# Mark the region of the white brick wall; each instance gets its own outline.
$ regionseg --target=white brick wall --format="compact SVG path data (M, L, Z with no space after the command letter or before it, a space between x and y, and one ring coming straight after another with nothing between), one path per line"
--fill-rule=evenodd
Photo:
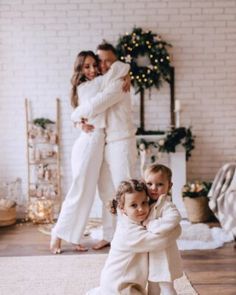
M69 118L71 110L69 102L70 80L74 60L77 53L83 49L95 50L96 46L104 38L115 44L119 36L132 29L136 25L160 34L173 45L172 53L176 74L176 99L180 99L182 108L181 121L183 126L191 125L196 136L196 147L188 164L188 178L212 179L221 165L236 158L236 101L235 97L236 89L236 0L207 0L203 1L187 0L128 0L111 1L107 0L0 0L0 138L1 142L0 149L0 179L22 177L25 185L26 173L24 97L32 99L34 116L55 117L55 97L61 97L63 189L65 193L70 183L70 155L71 147L78 133L72 126ZM168 85L159 92L152 90L151 101L147 90L146 97L146 129L166 128L168 124L168 90ZM134 97L134 120L138 124L138 97Z

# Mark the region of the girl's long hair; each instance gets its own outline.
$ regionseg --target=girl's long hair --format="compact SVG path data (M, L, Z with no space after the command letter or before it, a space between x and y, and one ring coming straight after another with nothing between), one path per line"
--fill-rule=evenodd
M71 96L70 98L72 107L75 108L79 105L79 99L77 91L77 88L79 85L87 80L82 71L85 60L88 56L93 57L98 66L98 57L91 51L81 51L77 56L74 65L74 71L71 80L72 87L71 92Z

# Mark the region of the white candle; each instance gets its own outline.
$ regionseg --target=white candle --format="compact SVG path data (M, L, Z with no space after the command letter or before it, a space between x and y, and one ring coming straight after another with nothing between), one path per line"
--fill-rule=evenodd
M179 128L180 126L180 115L181 107L180 100L175 100L175 122L176 128Z
M175 127L178 128L180 127L180 112L179 111L175 113Z
M175 112L179 112L181 109L180 100L175 100Z

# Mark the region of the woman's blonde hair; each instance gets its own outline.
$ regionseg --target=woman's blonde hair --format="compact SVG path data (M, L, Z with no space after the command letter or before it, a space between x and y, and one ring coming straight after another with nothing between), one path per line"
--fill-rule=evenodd
M125 201L125 194L133 193L138 192L143 192L149 197L148 189L146 185L142 180L130 179L131 180L122 181L119 186L116 193L116 198L111 201L110 208L110 212L114 214L117 214L117 208L122 209L123 209Z
M77 88L79 85L87 80L83 73L83 67L85 60L88 56L92 57L95 61L98 66L98 57L91 51L81 51L77 56L74 65L74 72L71 79L72 88L71 93L71 104L73 108L76 108L79 104L79 99L77 91Z

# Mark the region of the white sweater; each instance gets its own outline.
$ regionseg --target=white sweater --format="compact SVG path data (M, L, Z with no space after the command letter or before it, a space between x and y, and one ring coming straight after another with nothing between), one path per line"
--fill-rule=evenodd
M166 248L161 250L155 249L154 251L150 251L149 256L149 280L153 282L171 282L175 279L179 278L183 275L181 259L179 251L177 245L176 240L173 240L171 244ZM157 201L157 202L152 205L148 219L149 220L146 226L147 230L155 234L161 234L165 235L169 233L175 229L179 224L181 220L181 216L175 205L169 200L169 196L161 195Z
M99 76L94 79L90 81L87 81L79 85L77 89L79 100L79 107L85 106L88 102L91 103L94 96L96 96L98 92L100 92L102 88L102 76ZM105 117L103 113L100 114L96 116L91 116L89 119L89 124L90 124L94 125L96 129L99 128L105 128L106 123L105 122ZM74 112L76 112L76 108L72 114L72 116Z
M120 78L127 74L129 70L129 65L123 63L119 61L115 61L112 65L109 71L102 77L101 86L102 91L100 92L85 104L80 106L75 109L71 116L72 121L76 122L81 120L81 118L87 118L89 119L99 114L104 113L106 120L106 141L108 142L120 140L131 137L135 135L136 129L132 121L131 110L131 98L129 92L124 92L122 89L123 80Z

